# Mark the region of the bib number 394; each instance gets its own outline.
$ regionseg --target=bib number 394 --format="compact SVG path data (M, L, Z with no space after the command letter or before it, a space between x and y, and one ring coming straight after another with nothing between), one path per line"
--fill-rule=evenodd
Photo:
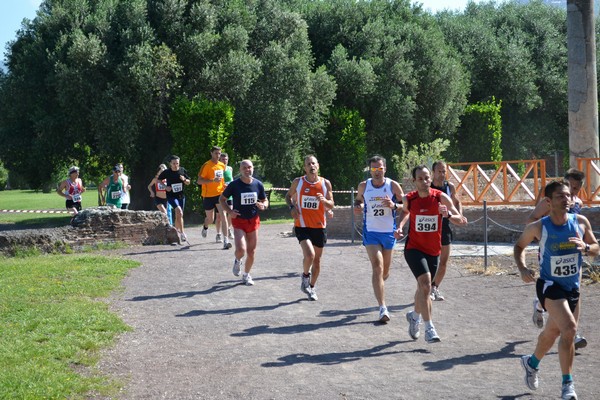
M415 230L418 232L434 232L438 230L438 215L417 215L415 219Z
M554 277L568 277L573 276L579 273L579 258L577 254L571 254L567 255L557 256L552 256L550 260L551 268L551 275Z

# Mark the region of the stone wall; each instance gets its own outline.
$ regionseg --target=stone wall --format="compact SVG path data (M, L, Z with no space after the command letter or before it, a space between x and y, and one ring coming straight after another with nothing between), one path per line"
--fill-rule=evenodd
M0 232L0 253L13 254L15 249L36 248L42 252L62 251L68 247L77 250L87 245L91 246L106 243L145 244L161 244L178 243L179 239L176 230L169 225L165 215L157 211L135 211L115 209L109 207L88 208L79 213L72 222L71 226L46 229L4 231Z
M488 221L487 229L489 242L505 242L510 243L515 241L523 230L527 218L533 207L495 206L487 207ZM355 239L361 241L360 232L362 232L362 214L354 217L355 221L353 229L352 220L353 209L349 207L336 207L334 211L334 217L327 220L327 231L329 237L350 239L352 235L352 230L355 229ZM463 241L483 242L485 229L482 206L464 207L464 213L470 223L465 226L452 225L454 240ZM584 207L581 213L589 219L594 231L600 231L600 207Z
M147 244L162 244L179 243L177 232L169 225L165 215L157 211L141 211L119 210L105 207L87 209L78 214L71 226L48 229L0 231L0 253L14 254L15 249L35 248L43 252L64 251L67 247L77 250L87 245L91 246L104 243ZM488 216L488 242L514 242L521 232L532 207L493 206L487 208ZM353 216L353 208L347 207L336 207L333 218L328 218L327 226L328 236L332 238L351 239L354 230L354 239L361 243L362 214ZM463 209L470 223L466 227L453 226L454 240L461 241L484 242L484 230L483 207L468 206ZM590 221L595 232L600 230L600 207L584 207L582 212Z

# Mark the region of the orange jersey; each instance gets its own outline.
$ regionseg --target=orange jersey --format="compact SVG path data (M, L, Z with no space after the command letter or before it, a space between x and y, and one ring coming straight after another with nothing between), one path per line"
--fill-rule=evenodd
M209 160L203 164L198 174L198 176L204 179L210 180L214 180L218 175L222 179L218 182L213 182L206 184L202 184L202 197L212 197L219 196L223 192L225 187L224 176L225 165L219 161L215 163L211 160Z
M317 194L320 193L326 197L327 195L327 189L324 178L320 177L318 181L314 183L310 183L305 176L299 179L296 191L296 205L299 215L295 222L295 226L299 227L314 228L326 228L326 210L323 204L317 198Z

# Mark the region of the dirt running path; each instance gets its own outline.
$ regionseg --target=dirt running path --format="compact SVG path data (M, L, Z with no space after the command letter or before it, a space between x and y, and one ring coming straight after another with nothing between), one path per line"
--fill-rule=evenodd
M523 284L517 275L481 276L469 274L453 257L442 288L447 301L434 303L434 321L442 339L442 343L430 344L409 339L405 314L410 308L416 283L400 252L396 253L391 275L386 284L386 295L392 318L386 326L376 323L377 309L371 285L371 269L364 247L341 240L330 240L325 250L322 272L317 286L319 301L310 303L300 289L301 250L288 225L266 225L261 227L259 245L253 275L256 286L246 287L231 273L233 250L223 251L213 240L215 232L211 229L209 239L202 239L198 228L188 231L191 247L152 246L125 249L120 253L143 263L124 280L124 290L113 299L112 306L134 330L122 336L115 347L104 353L100 366L101 370L127 383L119 399L518 399L557 399L560 395L560 375L556 347L542 362L540 389L533 394L526 388L518 356L533 351L538 331L530 321L534 286ZM577 392L582 400L600 397L600 347L598 332L600 290L596 285L583 289L582 329L590 344L576 356L574 374Z

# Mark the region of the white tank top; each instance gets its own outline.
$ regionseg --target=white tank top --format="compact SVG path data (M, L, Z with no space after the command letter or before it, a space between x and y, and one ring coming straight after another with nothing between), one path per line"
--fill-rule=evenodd
M372 185L372 179L367 179L364 195L365 204L364 211L364 229L370 232L392 233L396 228L396 214L394 210L382 204L386 196L393 199L394 195L391 184L391 179L385 177L385 181L382 186L377 188Z

